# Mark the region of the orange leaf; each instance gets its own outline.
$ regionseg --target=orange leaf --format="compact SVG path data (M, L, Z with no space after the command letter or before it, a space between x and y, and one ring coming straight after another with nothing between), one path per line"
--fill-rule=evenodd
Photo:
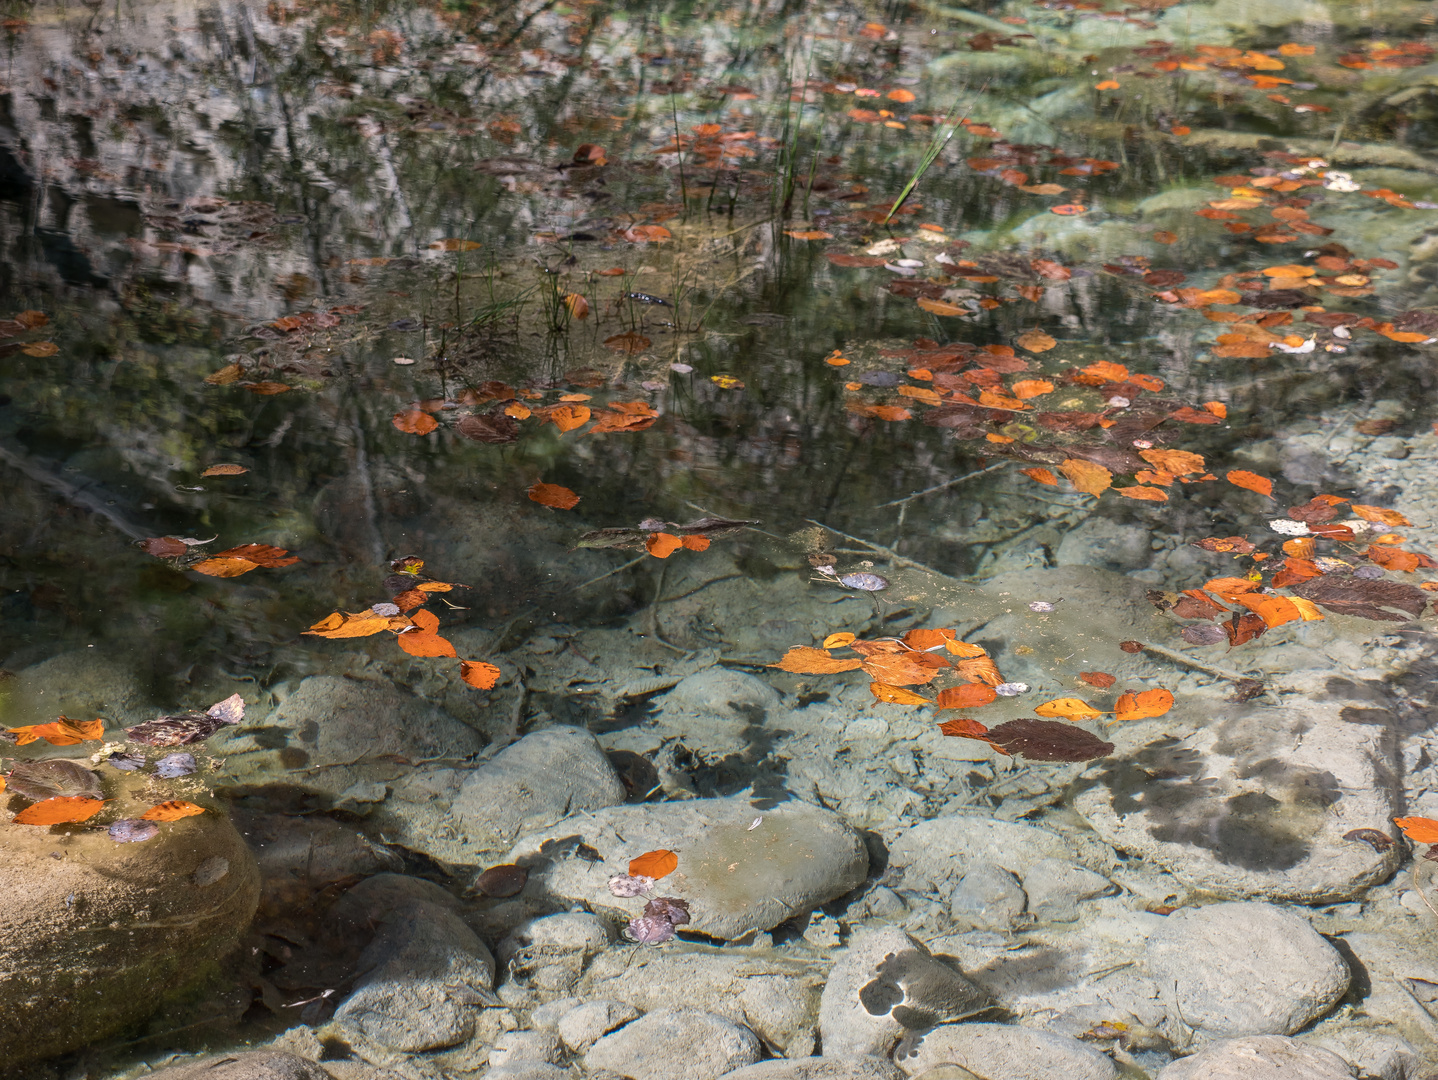
M802 674L828 674L858 669L863 662L857 659L835 659L827 650L804 646L790 648L778 663L769 666L785 671Z
M1109 90L1115 90L1120 88L1120 84L1117 80L1107 79L1095 84L1094 89L1102 91Z
M1095 671L1091 672L1079 672L1079 678L1098 689L1108 689L1116 682L1116 678L1110 674L1104 672Z
M103 739L104 720L82 721L72 720L62 716L57 721L9 729L9 734L16 737L15 745L25 745L40 738L53 745L74 745L84 741L98 741Z
M461 679L466 683L477 688L486 690L491 689L497 684L502 674L501 669L494 665L485 662L464 660L461 663Z
M1202 408L1212 415L1220 419L1226 418L1227 414L1227 408L1224 403L1216 401L1202 402Z
M86 796L59 796L35 803L15 816L14 823L29 825L51 825L63 823L84 821L101 811L105 805L104 801Z
M1141 450L1139 456L1159 470L1178 476L1201 472L1206 468L1203 455L1186 451L1157 448Z
M850 402L846 407L848 411L886 421L895 422L907 420L912 417L912 413L908 410L899 406L889 405L871 405L861 402Z
M968 308L946 301L921 297L916 302L920 308L933 314L941 316L960 316L972 314Z
M295 556L286 557L288 553L286 549L281 549L268 545L251 543L215 553L215 558L235 558L249 561L259 566L269 568L279 568L299 563L299 558Z
M1226 475L1226 479L1235 486L1254 491L1267 497L1271 497L1272 487L1272 481L1255 473L1244 470L1231 470Z
M1115 710L1115 718L1120 721L1127 721L1162 716L1170 710L1174 703L1174 695L1166 689L1153 689L1136 694L1129 692L1122 695L1117 702Z
M581 320L586 319L590 311L590 306L586 298L580 294L570 293L564 295L562 299L572 318Z
M988 730L984 725L970 718L957 718L939 724L939 730L946 736L971 738L985 740Z
M1369 560L1386 569L1403 572L1412 572L1424 564L1424 557L1418 554L1397 549L1375 545L1370 545L1365 554Z
M986 655L962 659L954 666L959 675L972 683L982 683L996 687L1002 684L1004 680L992 659Z
M1298 610L1301 618L1305 621L1313 621L1322 620L1324 616L1313 602L1307 599L1298 597L1289 598Z
M1016 339L1018 345L1031 352L1040 353L1053 349L1057 344L1056 339L1039 330L1032 330L1023 334Z
M206 559L191 565L188 569L205 575L226 578L239 576L256 568L258 564L247 559L241 558L227 558L215 557Z
M336 611L315 624L303 634L333 639L350 638L370 636L390 629L390 618L375 614L372 610L359 613L342 615Z
M665 849L657 849L637 856L629 861L628 871L631 876L643 876L657 880L666 876L677 868L679 858L675 852Z
M1087 212L1087 207L1080 204L1061 204L1050 208L1052 213L1062 216L1071 216L1080 215Z
M711 541L708 537L697 535L687 535L680 538L681 545L684 549L694 551L703 551L709 548Z
M1017 380L1011 387L1011 391L1014 396L1022 401L1035 397L1050 393L1055 389L1054 385L1050 380L1036 379Z
M1410 840L1420 843L1434 844L1438 842L1438 820L1422 817L1405 817L1392 819Z
M912 102L916 99L914 93L906 89L898 88L889 91L886 96L889 100L904 103Z
M162 821L172 821L205 813L205 809L191 802L176 800L171 800L155 805L141 815L141 820Z
M923 651L944 645L956 639L956 633L953 629L941 628L918 628L908 631L903 638L904 642L912 649Z
M1039 483L1050 486L1057 486L1057 478L1051 470L1040 467L1031 467L1018 470L1022 473Z
M895 686L920 685L931 683L941 670L945 670L950 666L942 658L926 653L885 653L868 656L861 664L862 669L874 679L882 683Z
M403 612L410 612L428 602L428 594L424 591L417 589L411 589L394 596L391 601Z
M650 555L659 558L666 558L682 547L682 540L677 536L663 532L656 532L647 537L645 543L646 549Z
M1259 587L1259 582L1242 578L1224 577L1218 577L1205 583L1203 589L1213 593L1230 602L1234 602L1239 595L1250 593Z
M566 510L574 507L581 499L571 490L562 486L541 482L537 482L528 489L527 494L529 499L547 507Z
M557 405L547 411L546 419L550 420L563 433L573 430L581 426L591 418L591 411L587 406L579 405Z
M1114 488L1115 493L1123 497L1146 501L1168 501L1168 495L1159 488L1142 486L1133 486L1122 488Z
M1234 597L1234 601L1259 615L1270 629L1288 622L1301 619L1302 615L1292 600L1284 596L1248 594Z
M204 477L238 475L244 474L249 471L246 467L235 464L221 464L212 466L204 470L200 475Z
M848 632L838 632L828 636L822 644L822 648L826 650L828 649L846 647L856 640L856 635Z
M405 652L416 657L456 657L457 653L451 642L435 633L407 631L398 635L398 643ZM414 621L419 622L419 616L432 614L426 611L417 611Z
M1110 487L1112 483L1112 474L1108 469L1100 465L1079 459L1068 459L1059 465L1059 470L1073 485L1079 491L1097 496Z
M909 691L879 682L871 682L870 687L871 692L878 701L889 703L910 705L933 704L931 700Z
M963 659L987 656L986 650L975 644L954 640L946 641L946 648L948 652Z
M815 240L833 239L833 234L822 230L785 230L783 234L795 239L810 241Z
M1287 555L1303 559L1310 559L1316 552L1316 543L1312 537L1301 537L1285 541L1282 545L1282 549Z
M997 695L993 687L982 683L972 683L939 691L936 705L936 709L964 709L981 707L996 700Z
M1084 373L1106 381L1119 382L1127 380L1130 370L1124 365L1106 361L1099 361L1082 368Z
M1367 521L1393 526L1411 526L1412 524L1403 514L1395 510L1366 505L1354 504L1350 507L1355 515Z
M434 417L419 409L411 410L394 414L392 420L393 426L402 432L417 435L424 435L435 431L439 426Z
M673 236L670 231L662 226L656 225L635 225L624 231L623 238L631 242L661 242L669 239Z
M1035 707L1034 712L1040 717L1059 717L1075 721L1096 719L1104 714L1100 711L1095 709L1080 699L1071 697L1052 700Z

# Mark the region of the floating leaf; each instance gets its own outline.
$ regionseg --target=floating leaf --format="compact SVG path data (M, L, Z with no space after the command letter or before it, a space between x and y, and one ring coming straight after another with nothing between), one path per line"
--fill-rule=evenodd
M201 477L224 476L241 475L249 471L246 467L236 464L220 464L209 467L201 473Z
M439 427L438 422L428 413L419 409L413 409L394 414L392 421L394 427L400 431L408 434L423 435L433 432Z
M139 542L140 549L153 556L163 558L172 558L186 554L189 550L189 546L184 541L171 537L161 537L157 538L148 538Z
M501 410L485 414L472 414L461 417L454 428L459 434L472 440L490 444L503 444L515 441L519 438L519 426L514 419L506 415ZM579 425L585 421L580 419Z
M630 860L628 870L630 876L641 876L659 880L675 870L678 864L678 857L675 852L665 849L657 849L637 856Z
M650 534L645 541L645 547L648 553L657 558L666 558L683 546L680 537L663 531Z
M960 305L947 301L925 297L919 297L916 302L920 308L937 316L964 316L974 314L969 309Z
M841 659L833 657L827 650L804 646L797 646L789 649L779 662L770 666L787 672L802 674L829 674L859 669L863 662L855 658Z
M993 686L983 683L971 683L962 686L949 688L940 691L935 704L938 710L978 708L991 703L997 699L997 693Z
M288 550L261 544L247 544L215 553L215 558L234 558L243 559L261 567L270 568L280 568L296 564L301 560L296 556L288 556Z
M698 552L707 550L712 543L708 537L697 535L687 535L680 538L681 545L684 549Z
M1031 467L1018 470L1023 474L1028 476L1035 481L1048 486L1056 486L1058 482L1057 478L1051 470L1040 467Z
M1112 485L1112 472L1101 465L1079 459L1070 458L1059 465L1059 470L1070 482L1079 491L1096 496L1100 495Z
M141 815L141 820L150 821L172 821L205 813L205 809L191 802L179 800L171 800L155 805Z
M25 355L36 358L46 358L56 355L59 351L58 345L49 341L35 342L21 346L21 350Z
M1035 707L1034 711L1041 717L1061 717L1075 721L1092 720L1105 714L1080 699L1071 697L1065 697L1046 702Z
M672 238L672 232L660 225L637 225L629 228L623 234L624 239L633 242L662 242Z
M419 630L409 630L399 634L397 640L402 650L410 655L418 657L455 657L457 654L452 643L437 633L439 622L437 617L432 612L422 609L416 611L412 619L414 625Z
M1255 473L1244 470L1231 470L1226 475L1226 479L1235 486L1254 491L1265 496L1271 497L1272 487L1272 481Z
M445 238L432 242L428 245L429 249L448 252L459 252L477 250L483 246L480 242L466 239L454 238Z
M562 434L580 427L591 419L591 411L587 406L581 405L561 404L547 410L545 417L557 427Z
M1107 756L1113 752L1114 745L1099 738L1082 727L1050 720L1023 718L1002 724L990 729L985 738L992 744L1008 753L1021 755L1035 761L1083 762Z
M1410 840L1419 843L1431 844L1438 843L1438 820L1417 816L1392 819Z
M185 752L177 752L161 758L156 764L156 775L161 778L176 778L192 774L196 771L197 765L196 760L192 754Z
M1302 616L1296 604L1289 598L1274 594L1249 594L1237 596L1235 601L1261 617L1269 628L1274 628L1287 622L1300 620Z
M492 689L498 682L502 674L501 668L486 662L465 660L461 662L461 680L476 688L486 690Z
M847 646L856 640L856 635L848 632L841 632L832 634L825 638L821 646L825 650Z
M1345 577L1330 575L1304 581L1292 588L1294 593L1336 614L1352 615L1379 621L1406 622L1407 617L1385 609L1396 607L1415 619L1421 615L1428 598L1420 589L1399 581Z
M1186 451L1160 448L1140 450L1139 456L1159 470L1177 476L1204 472L1205 462L1202 455Z
M391 617L378 615L372 609L358 613L332 613L309 628L302 634L335 639L371 636L391 628Z
M46 799L36 803L17 814L13 820L17 824L44 826L83 821L100 812L106 804L101 799L84 796L62 797Z
M1039 353L1048 351L1056 347L1058 341L1049 335L1039 330L1031 330L1019 336L1016 340L1018 345L1030 352Z
M829 239L833 239L833 234L822 230L785 230L783 234L792 238L807 241Z
M901 653L893 652L867 656L862 663L862 669L876 681L893 686L925 685L933 681L941 671L948 670L949 664L940 657L925 653L905 652Z
M1115 718L1120 721L1127 721L1162 716L1170 710L1174 703L1174 695L1166 689L1159 688L1136 693L1129 692L1120 696L1115 709Z
M1085 682L1099 689L1107 689L1116 683L1116 678L1110 674L1098 671L1091 672L1080 672L1078 677Z
M982 724L970 718L957 718L939 724L939 729L945 736L970 738L986 740L988 729Z
M914 628L905 633L903 637L904 642L909 648L924 651L947 645L951 641L956 640L956 630L945 628Z
M572 318L582 320L588 317L590 310L590 305L584 296L574 293L563 294L562 300Z
M1351 509L1355 515L1364 520L1391 526L1411 526L1412 522L1405 516L1396 510L1380 508L1375 506L1352 504Z
M880 682L871 682L870 687L871 692L878 701L896 704L911 705L934 704L931 700L907 690Z
M200 561L186 568L208 576L226 578L236 577L257 568L258 564L243 558L230 558L212 557Z
M1002 685L1005 681L999 672L993 659L986 654L974 657L962 658L954 665L959 675L972 683L981 683L996 687Z
M581 500L572 490L559 485L537 482L528 489L527 494L529 499L547 507L566 510L571 509Z
M1169 495L1160 488L1141 486L1130 486L1132 487L1113 488L1114 492L1120 496L1136 500L1157 502L1162 501L1168 501Z
M104 720L80 721L72 720L62 716L57 721L9 729L7 734L13 737L15 745L24 745L41 739L53 745L72 745L85 741L98 741L103 739Z

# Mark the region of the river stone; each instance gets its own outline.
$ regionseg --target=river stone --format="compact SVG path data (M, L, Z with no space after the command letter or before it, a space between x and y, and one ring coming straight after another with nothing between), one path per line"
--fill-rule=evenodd
M523 1062L540 1062L555 1063L564 1055L559 1038L551 1033L536 1031L508 1031L499 1035L489 1053L488 1062L491 1067L513 1065Z
M948 900L956 886L974 863L988 863L1024 879L1033 867L1046 860L1081 861L1103 867L1113 863L1113 853L1087 836L1061 834L1050 829L973 814L953 814L918 823L899 836L890 846L889 875L901 881L905 890L925 893Z
M594 736L579 728L557 727L533 732L476 767L417 770L393 785L391 800L375 815L386 836L443 862L466 865L517 860L489 858L490 854L511 845L521 833L551 827L569 814L615 806L625 801L626 790Z
M105 829L88 826L139 816L159 800L151 776L106 770L101 777L108 804L87 826L28 826L11 823L9 814L0 814L0 973L0 1058L8 1068L97 1044L141 1021L218 973L220 963L247 931L259 900L260 880L255 861L235 827L217 810L160 825L158 836L143 843L116 844ZM227 873L200 885L192 875L217 858L228 862Z
M983 1011L991 1005L988 995L951 966L933 957L921 943L898 929L886 928L859 934L832 968L820 1000L820 1029L823 1047L828 1054L887 1055L906 1034Z
M386 1047L411 1053L456 1045L473 1035L477 1006L466 1002L465 987L488 994L494 984L494 962L486 947L463 921L459 902L438 886L422 879L383 873L363 881L346 892L327 913L325 931L331 939L353 942L369 939L355 966L359 974L354 989L336 1010L335 1021Z
M146 1073L147 1080L333 1080L330 1072L314 1062L289 1053L266 1050L211 1057Z
M1299 915L1264 903L1232 902L1179 910L1171 915L1147 939L1147 960L1150 972L1166 997L1171 996L1178 1007L1170 1012L1191 1026L1215 1036L1291 1035L1328 1011L1345 992L1351 976L1344 958Z
M614 897L607 885L609 877L628 873L628 860L659 847L678 852L678 867L656 887L663 893L689 901L691 921L683 930L731 941L757 930L765 930L854 889L867 877L868 857L862 838L832 812L795 800L761 811L745 796L613 807L565 820L550 828L523 836L503 859L530 867L530 890L536 889L568 904L579 903L627 922L642 912L643 903Z
M584 1053L601 1037L635 1019L640 1015L639 1011L627 1003L608 1000L587 1002L571 1009L558 1020L557 1027L558 1035L566 1047L577 1053Z
M0 682L0 721L5 728L50 722L62 715L81 720L105 718L107 731L155 719L159 711L152 702L146 681L138 675L135 663L108 658L95 649L83 649L62 654L21 669L14 678Z
M1272 1035L1257 1035L1214 1042L1194 1055L1172 1062L1159 1071L1155 1080L1352 1080L1353 1072L1344 1060L1331 1052L1287 1037Z
M481 750L485 741L478 732L417 697L386 684L323 675L309 677L267 715L252 709L238 726L224 728L206 742L205 749L226 759L224 774L228 786L261 787L279 783L337 801L348 789L389 782L416 772L414 762L437 757L461 758Z
M1079 918L1079 902L1112 893L1117 889L1108 878L1071 862L1059 859L1043 859L1033 864L1024 876L1023 885L1028 900L1029 912L1038 923L1072 922Z
M608 1070L633 1080L711 1080L759 1059L762 1045L752 1031L725 1018L699 1010L686 1008L657 1010L598 1040L584 1056L584 1067L590 1071Z
M1055 560L1058 565L1090 565L1118 571L1130 571L1146 568L1154 555L1150 545L1151 535L1148 529L1136 524L1124 524L1094 515L1064 534L1055 554Z
M712 759L743 752L754 741L752 737L767 715L780 705L781 697L769 684L750 674L717 665L686 677L660 699L654 722L668 734L680 737L686 747Z
M1391 875L1403 854L1401 843L1384 853L1343 838L1346 832L1362 828L1385 830L1397 810L1391 779L1399 773L1392 736L1382 720L1350 719L1354 711L1339 702L1310 701L1295 709L1245 706L1184 738L1160 740L1128 757L1106 762L1075 800L1075 808L1109 844L1166 868L1189 887L1232 899L1264 899L1316 904L1352 899Z
M916 1076L946 1065L958 1065L988 1080L1114 1080L1118 1073L1112 1060L1103 1053L1067 1035L1011 1025L987 1023L946 1024L924 1033L912 1035L901 1043L893 1058L907 1076Z
M882 1058L867 1056L824 1056L795 1059L763 1061L725 1074L720 1080L902 1080L903 1074L894 1064Z
M819 1009L819 992L824 980L822 967L765 951L724 948L679 942L659 948L609 949L594 959L576 990L587 1001L604 1000L624 1003L642 1012L656 1011L681 1002L742 1024L757 1033L767 1045L778 1047L788 1056L803 1056L813 1052Z

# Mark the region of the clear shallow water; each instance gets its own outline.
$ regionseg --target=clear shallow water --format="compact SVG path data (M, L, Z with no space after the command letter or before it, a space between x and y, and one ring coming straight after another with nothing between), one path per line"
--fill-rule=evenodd
M1174 688L1191 727L1234 693L1207 668L1268 681L1267 704L1303 705L1309 669L1365 684L1414 668L1430 642L1422 623L1325 619L1238 645L1197 648L1148 614L1141 594L1274 567L1285 557L1266 521L1322 491L1408 515L1406 551L1425 554L1433 385L1425 316L1431 289L1429 27L1422 5L1275 7L1259 26L1226 4L1120 11L998 5L984 11L804 9L554 7L534 13L413 8L187 8L23 9L6 25L0 198L5 316L26 315L0 344L0 436L6 495L0 521L0 664L11 673L83 649L133 676L125 695L96 675L95 711L121 723L207 706L239 689L259 716L310 675L343 673L402 686L495 741L557 721L603 731L616 751L652 717L647 695L615 692L719 660L753 672L829 632L982 627L1004 673L1044 696L1092 696L1078 665ZM454 660L408 658L386 637L323 641L300 633L332 611L355 612L387 598L388 561L409 554L458 589L435 608L460 657L499 666L497 690L465 686ZM915 781L909 805L843 813L884 836L955 806L982 806L1014 819L1062 805L1070 775L1042 765L1014 779ZM280 547L302 561L218 579L145 554L132 541L164 535ZM586 531L708 516L761 522L660 562L636 551L580 545ZM706 795L797 774L795 749L739 753L694 734L683 763ZM219 767L206 777L248 812L325 808L339 792L287 796ZM928 710L867 703L863 681L841 709L884 725L885 752L933 726ZM808 555L892 579L879 608L810 574ZM881 220L951 112L968 116L890 227ZM1151 640L1201 663L1124 672L1115 642ZM1199 482L1156 479L1141 449L1203 454ZM1237 534L1262 544L1267 566L1190 545ZM275 1024L232 991L216 1033ZM994 628L1021 601L1056 605L1044 628ZM577 506L551 510L525 497L536 481L572 489ZM1366 544L1326 540L1319 553L1371 566ZM1039 573L1071 564L1127 575L1083 582ZM1273 500L1223 479L1236 469L1273 481ZM776 683L794 703L827 691L814 679ZM1135 754L1166 733L1139 729L1115 741ZM1429 812L1416 779L1396 811ZM1383 574L1407 585L1432 577L1423 566ZM280 745L276 769L310 765ZM1162 763L1123 782L1161 783ZM30 700L6 724L41 720ZM1425 762L1414 736L1395 752ZM1047 486L1019 468L1063 473Z

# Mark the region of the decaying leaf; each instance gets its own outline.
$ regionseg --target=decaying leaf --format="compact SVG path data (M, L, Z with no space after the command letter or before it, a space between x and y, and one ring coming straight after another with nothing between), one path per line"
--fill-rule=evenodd
M10 774L8 787L11 792L32 800L41 801L57 797L85 796L98 799L103 795L99 777L81 761L58 759L16 762Z
M675 852L665 849L657 849L637 856L630 860L628 868L629 875L647 877L657 881L675 870L678 864L678 857Z
M1060 471L1078 491L1096 496L1100 495L1112 485L1112 474L1109 469L1097 464L1077 458L1070 458L1061 463L1058 467Z
M1056 721L1024 718L1005 723L989 729L986 740L1009 753L1022 756L1035 761L1081 762L1103 757L1113 753L1114 745L1099 738L1082 727Z
M970 718L957 718L939 724L939 729L945 736L972 738L987 741L988 729L982 724Z
M207 468L199 475L203 477L242 475L249 472L248 468L237 464L219 464Z
M13 738L14 745L24 745L41 739L53 745L72 745L85 741L97 741L103 739L104 720L100 719L89 721L77 721L62 716L57 721L8 729L7 735Z
M1422 590L1406 583L1388 580L1327 575L1302 582L1292 587L1292 592L1336 614L1351 615L1379 621L1405 622L1422 614L1428 598ZM1388 608L1397 608L1407 616L1398 614Z
M1095 671L1091 672L1079 672L1079 678L1098 689L1107 689L1116 683L1116 678L1112 675L1104 672Z

